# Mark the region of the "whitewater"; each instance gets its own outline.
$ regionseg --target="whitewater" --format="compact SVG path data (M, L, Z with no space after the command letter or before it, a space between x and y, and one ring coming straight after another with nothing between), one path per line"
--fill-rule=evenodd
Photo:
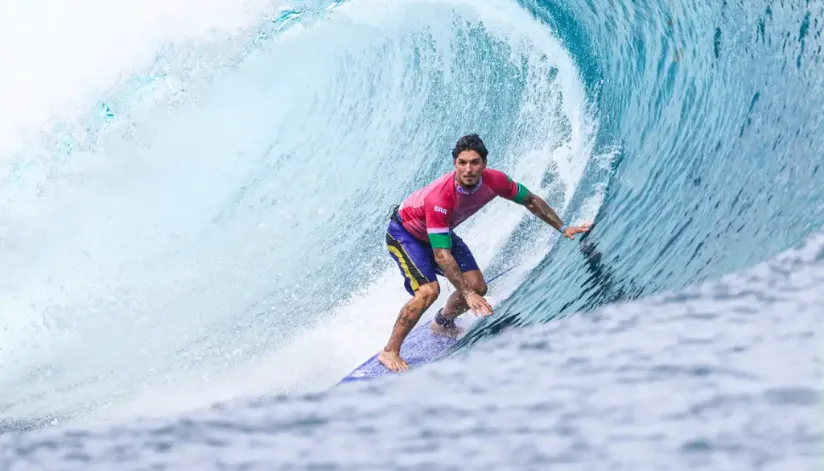
M824 261L823 80L821 58L824 5L819 2L547 2L540 0L155 1L112 4L96 0L12 2L0 6L0 49L8 67L0 82L0 469L550 469L813 469L822 463L821 387ZM444 359L415 371L365 383L336 385L341 378L384 345L407 293L382 241L390 206L451 168L450 150L458 136L479 133L490 149L489 166L503 170L541 196L569 223L595 222L590 235L567 241L524 210L499 198L458 229L488 277L495 315L478 323ZM439 308L453 289L443 280Z

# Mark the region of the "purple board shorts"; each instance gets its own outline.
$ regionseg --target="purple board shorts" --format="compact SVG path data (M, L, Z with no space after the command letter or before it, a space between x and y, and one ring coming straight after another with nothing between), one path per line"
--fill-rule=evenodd
M434 252L430 244L416 238L406 230L400 222L393 217L387 228L386 241L390 254L399 268L404 279L404 287L412 296L419 286L437 280L436 275L444 276L442 271L435 261ZM452 240L451 252L457 263L459 269L463 272L479 269L474 257L466 244L454 232L450 232Z

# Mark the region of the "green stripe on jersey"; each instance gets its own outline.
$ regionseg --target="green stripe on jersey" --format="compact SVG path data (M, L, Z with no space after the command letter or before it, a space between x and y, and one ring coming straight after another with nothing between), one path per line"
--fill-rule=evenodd
M513 198L513 201L520 204L525 201L529 193L528 189L522 184L518 183L517 186L518 190L516 194Z
M441 248L446 249L451 249L452 245L451 235L448 233L429 233L428 235L431 245L433 249Z

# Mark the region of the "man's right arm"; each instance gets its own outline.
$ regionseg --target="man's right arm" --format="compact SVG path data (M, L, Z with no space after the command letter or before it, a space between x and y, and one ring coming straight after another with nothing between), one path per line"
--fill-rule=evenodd
M452 242L449 214L452 206L450 200L440 200L434 198L425 200L425 212L427 231L430 244L433 249L436 263L440 266L445 276L465 299L469 308L478 313L491 314L492 310L488 303L468 285L458 265L451 252Z
M467 283L463 276L456 261L452 255L450 249L437 248L434 249L435 261L441 268L445 276L465 298L467 297L474 293L475 293Z
M482 296L469 287L449 249L438 248L434 250L436 261L441 268L447 278L463 296L468 308L472 310L477 315L489 315L493 313L493 308Z
M464 296L470 295L472 291L464 280L457 263L451 253L452 241L450 222L451 201L446 198L439 198L435 195L431 195L424 201L424 208L428 238L434 253L436 263L440 266L446 277L456 288Z
M452 246L452 236L450 226L450 212L453 205L448 199L441 199L433 198L424 202L428 239L433 250L436 263L440 266L445 276L463 297L468 307L478 315L488 315L493 313L492 308L486 300L469 286L451 252Z

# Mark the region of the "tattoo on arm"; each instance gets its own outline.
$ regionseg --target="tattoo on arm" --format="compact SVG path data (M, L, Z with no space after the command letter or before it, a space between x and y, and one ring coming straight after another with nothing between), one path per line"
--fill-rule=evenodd
M449 250L445 249L435 249L435 257L436 261L442 269L446 277L456 288L460 293L466 296L474 292L468 285L464 279L462 274L454 258Z
M558 230L562 227L564 223L551 207L541 198L530 192L525 202L526 207L534 214L542 220L546 222Z

